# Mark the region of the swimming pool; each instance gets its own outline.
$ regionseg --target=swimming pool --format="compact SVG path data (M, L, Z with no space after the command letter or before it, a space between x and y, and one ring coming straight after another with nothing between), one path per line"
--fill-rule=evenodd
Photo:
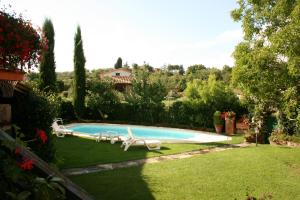
M139 138L152 139L156 139L160 140L164 142L191 142L195 143L210 142L215 142L222 141L231 140L231 138L226 136L210 133L201 131L195 131L182 129L168 128L158 127L140 126L126 125L104 124L73 124L67 127L80 135L90 136L93 137L101 133L108 132L112 132L117 135L124 136L128 136L127 128L130 127L135 138Z

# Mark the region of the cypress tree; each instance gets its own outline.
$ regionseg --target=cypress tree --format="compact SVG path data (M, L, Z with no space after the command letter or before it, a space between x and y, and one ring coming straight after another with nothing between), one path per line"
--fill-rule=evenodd
M122 68L122 59L119 57L117 60L116 64L114 66L115 69Z
M83 50L83 45L81 35L81 30L79 26L78 26L75 34L74 43L74 60L73 58L74 64L74 76L73 93L73 97L74 109L78 117L83 116L84 112L85 103L84 103L86 91L85 90L86 77L85 72L85 62L86 62Z
M54 38L55 34L52 22L50 19L46 18L43 24L43 28L42 29L48 41L48 49L44 51L42 55L42 59L40 63L40 78L39 85L40 89L41 89L47 92L51 91L54 92L56 91L56 82L55 63L54 48L55 42Z

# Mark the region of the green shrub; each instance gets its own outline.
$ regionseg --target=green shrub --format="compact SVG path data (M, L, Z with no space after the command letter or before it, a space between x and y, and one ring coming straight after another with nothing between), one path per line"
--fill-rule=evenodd
M55 96L40 92L36 90L32 90L26 95L21 95L17 97L12 107L12 123L16 124L20 128L21 132L25 134L24 140L31 140L36 137L36 129L40 129L45 131L48 138L48 142L42 145L33 141L27 145L44 160L50 162L54 160L55 154L55 150L52 138L52 129L51 127L53 120L57 115L59 109L59 105L58 100Z
M274 130L269 138L269 140L278 144L286 144L289 140L289 142L300 143L300 137L296 136L297 135L292 135L292 136L287 134L281 130L279 129L275 129L277 130Z
M220 111L216 111L213 116L214 125L223 125L224 123L221 117L221 112Z
M4 200L17 199L30 199L34 200L45 199L51 200L58 199L65 199L65 190L59 183L60 180L54 177L50 177L44 178L40 171L35 167L33 161L20 154L20 148L16 146L15 142L4 141L0 140L0 199ZM20 144L20 138L17 139L19 146Z
M71 101L67 100L62 100L60 106L60 114L59 112L58 117L61 117L64 121L68 122L72 120L76 119L76 118L73 105Z
M246 132L244 136L246 142L252 143L256 143L256 133L250 130ZM257 142L261 144L265 143L264 142L264 138L262 134L260 133L258 133L257 136Z

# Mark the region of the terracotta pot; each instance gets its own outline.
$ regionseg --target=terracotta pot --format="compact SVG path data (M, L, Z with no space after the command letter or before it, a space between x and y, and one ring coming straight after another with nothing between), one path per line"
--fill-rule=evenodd
M225 132L227 135L231 135L235 134L236 130L235 123L235 117L231 117L233 118L225 118Z
M222 134L223 126L224 125L216 125L215 123L214 127L215 126L216 133L220 134L221 132Z
M21 71L13 71L2 69L0 69L0 80L16 81L21 81L25 80L25 76L24 75L25 73Z

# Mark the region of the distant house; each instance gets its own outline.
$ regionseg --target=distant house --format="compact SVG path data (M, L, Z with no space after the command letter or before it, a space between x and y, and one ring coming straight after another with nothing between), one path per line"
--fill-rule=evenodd
M127 68L120 68L118 69L114 69L104 72L99 75L101 80L102 79L108 78L112 79L113 82L117 90L122 91L124 91L126 87L131 86L132 84L132 70Z

